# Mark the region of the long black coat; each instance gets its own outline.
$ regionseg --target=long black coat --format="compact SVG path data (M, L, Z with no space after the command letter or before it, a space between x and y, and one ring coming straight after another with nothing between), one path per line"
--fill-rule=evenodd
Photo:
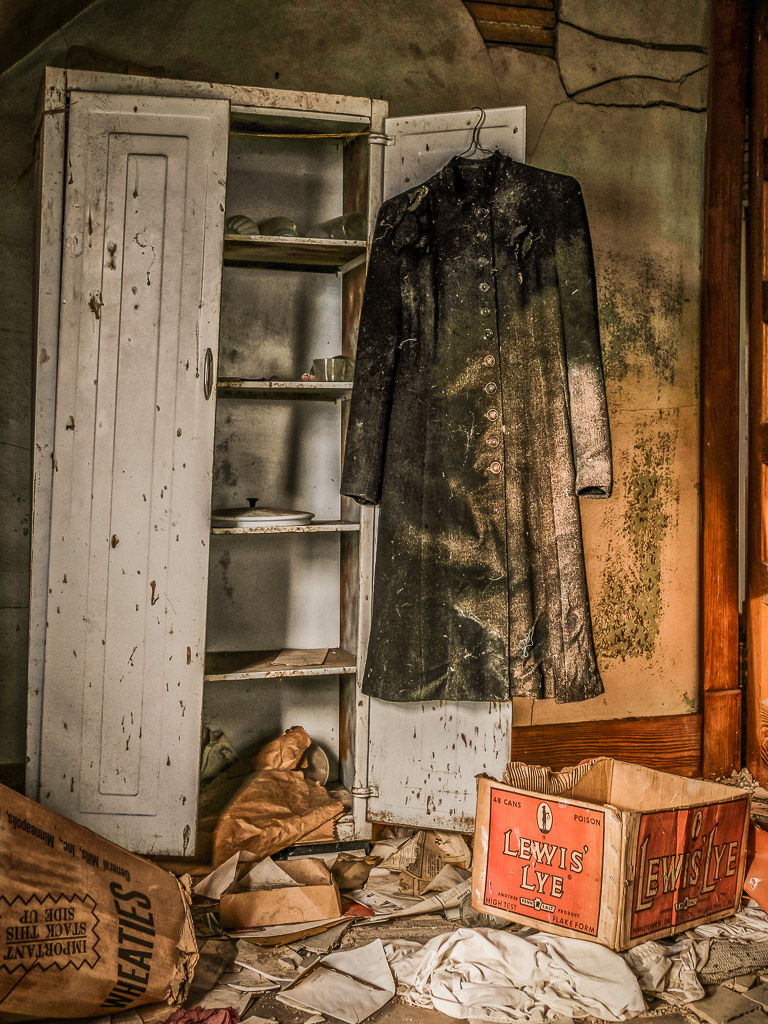
M341 490L364 504L381 502L370 642L362 691L390 701L506 700L515 695L575 702L603 691L594 651L584 564L578 496L610 496L612 485L610 441L599 340L593 265L586 213L576 180L521 164L498 152L480 161L455 158L427 182L382 204L377 220L360 323L355 377Z

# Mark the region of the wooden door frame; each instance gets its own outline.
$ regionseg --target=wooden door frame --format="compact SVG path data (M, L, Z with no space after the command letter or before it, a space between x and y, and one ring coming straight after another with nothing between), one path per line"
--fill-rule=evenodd
M768 0L757 0L754 4L751 38L751 86L747 280L748 286L749 351L749 482L748 505L747 616L747 767L763 786L768 784L768 723L765 712L768 698L768 462L764 448L768 439L768 398L766 384L768 369L768 196L768 21Z
M739 492L738 464L739 426L740 285L742 236L743 163L750 0L712 0L703 225L700 409L700 542L699 641L700 713L572 723L516 728L513 733L513 758L559 768L588 756L611 756L691 777L719 777L741 767L741 691L739 683L738 535ZM763 674L768 677L768 648L763 663Z

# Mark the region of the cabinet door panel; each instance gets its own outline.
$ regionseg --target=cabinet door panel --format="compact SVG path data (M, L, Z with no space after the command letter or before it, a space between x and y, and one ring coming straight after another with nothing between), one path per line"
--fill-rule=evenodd
M379 792L369 800L368 818L374 821L393 821L413 826L472 831L476 798L475 774L486 772L500 778L510 754L512 724L511 703L451 702L400 704L369 700L369 784ZM443 114L386 119L385 131L395 142L384 150L384 199L415 186L437 172L453 156L468 149L479 114L475 110ZM499 148L517 160L525 160L525 107L489 109L479 142L488 149ZM392 736L403 737L403 742L392 744Z
M48 608L41 731L40 800L106 836L138 852L181 854L194 849L205 627L214 399L204 394L207 349L214 356L209 375L215 380L229 109L226 101L72 93L70 109L55 428Z

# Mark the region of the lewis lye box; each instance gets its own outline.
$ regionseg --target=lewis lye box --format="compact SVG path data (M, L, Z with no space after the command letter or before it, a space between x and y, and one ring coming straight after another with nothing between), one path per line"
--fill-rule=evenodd
M734 787L689 779L608 758L599 758L560 772L520 763L508 764L503 783L479 776L472 884L473 908L546 931L589 939L619 950L733 914L738 908L744 882L750 794Z

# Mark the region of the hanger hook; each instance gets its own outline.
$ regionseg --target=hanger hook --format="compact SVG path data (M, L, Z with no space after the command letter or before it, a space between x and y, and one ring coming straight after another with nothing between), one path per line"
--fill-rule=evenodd
M484 108L480 107L476 107L472 109L475 109L479 111L479 116L476 124L473 130L471 146L477 149L483 149L480 145L479 136L480 129L482 128L486 120L486 112Z
M479 139L479 132L484 125L487 117L485 109L481 107L472 107L479 112L478 120L473 129L472 134L471 141L467 149L458 156L463 157L478 152L491 155L491 151L481 145Z

